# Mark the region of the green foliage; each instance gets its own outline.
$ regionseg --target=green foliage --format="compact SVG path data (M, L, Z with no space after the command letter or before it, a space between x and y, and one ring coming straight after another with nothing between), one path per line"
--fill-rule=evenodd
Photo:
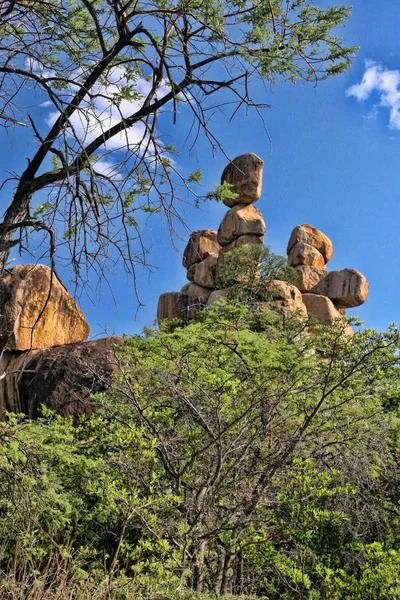
M400 333L393 327L383 335L369 329L344 338L341 327L319 328L312 334L285 328L276 319L266 332L254 332L251 306L228 300L203 313L202 319L170 333L148 329L143 336L127 337L119 358L121 367L111 391L98 397L98 412L73 424L71 420L47 414L35 423L11 414L0 428L0 513L2 589L31 583L59 591L63 572L68 573L69 591L63 597L159 599L212 600L218 597L249 599L391 600L399 597L400 551L398 489L398 353Z
M295 285L297 281L297 274L295 269L288 265L287 260L283 257L273 254L268 247L256 244L250 244L226 253L222 262L219 263L216 280L217 289L229 289L228 299L250 304L259 300L267 300L271 295L268 291L269 284L274 280L279 280Z

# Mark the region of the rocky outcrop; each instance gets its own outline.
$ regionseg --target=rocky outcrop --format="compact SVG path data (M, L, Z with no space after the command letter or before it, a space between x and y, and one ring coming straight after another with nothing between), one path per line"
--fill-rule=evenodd
M183 263L187 270L187 277L192 283L186 284L181 291L160 295L157 316L159 321L179 317L184 323L193 318L198 311L208 308L217 300L227 296L228 290L217 289L225 256L238 248L262 244L266 228L261 212L252 204L260 198L263 161L253 154L249 153L232 160L222 173L221 182L230 184L236 197L225 202L230 208L225 214L217 232L210 230L196 230L191 236L184 253ZM298 277L297 287L278 280L259 286L259 297L256 301L260 308L274 308L286 317L292 316L304 320L310 313L323 325L332 325L336 319L345 317L346 309L364 303L368 294L368 284L364 276L356 270L327 271L326 266L333 254L333 244L326 235L311 225L303 224L293 228L287 248L289 265L295 267Z
M210 289L215 289L216 279L216 269L218 258L218 256L209 256L202 261L192 265L188 270L187 274L187 278L194 283L202 287Z
M210 256L218 256L220 248L217 239L217 232L212 230L196 230L191 234L187 245L183 255L183 265L187 270L193 265L205 259Z
M221 246L225 246L232 243L241 236L248 236L248 235L260 237L264 235L266 231L265 223L260 210L252 205L237 204L226 213L218 230L217 237L218 241Z
M345 269L330 272L311 290L317 294L321 294L330 298L337 307L344 308L356 307L364 303L368 296L368 283L365 277L358 271L354 269Z
M322 269L325 267L325 260L323 256L317 249L310 245L302 242L297 242L291 249L288 255L288 261L290 265L294 267L306 265L316 267Z
M5 350L0 362L0 419L4 418L4 411L23 413L32 418L39 416L42 404L60 414L66 416L91 413L97 405L92 394L104 391L110 387L113 375L119 366L115 348L123 343L122 337L100 339L95 341L67 345L41 350L37 349L24 352Z
M233 207L237 204L250 204L256 201L261 197L262 185L262 177L264 161L253 153L248 153L237 157L229 163L222 173L221 180L221 184L226 183L231 185L230 191L236 194L236 198L224 199L224 204L229 207Z
M162 294L159 298L157 312L157 321L160 322L164 320L171 319L180 318L179 297L179 292L169 292Z
M332 256L333 252L333 245L329 238L324 234L310 225L299 225L292 231L287 248L289 263L296 268L298 279L298 286L303 295L316 295L320 299L307 298L306 304L308 311L315 315L321 324L331 324L336 317L339 310L358 306L364 303L368 296L368 283L366 279L359 271L352 269L329 271L325 270L325 265Z
M11 350L26 350L46 348L80 342L86 339L89 334L89 327L82 313L73 299L57 277L46 265L19 265L8 270L0 280L0 339L1 347Z
M300 265L296 267L297 279L297 287L302 293L306 293L311 291L328 273L327 269L308 265Z
M314 294L303 294L302 297L303 302L307 309L308 313L314 316L320 324L329 326L334 324L337 319L343 320L344 316L335 306L331 300L325 296ZM344 333L347 335L352 335L353 331L350 325L345 321L343 321Z
M288 256L294 246L299 243L306 244L316 249L323 256L325 264L332 258L333 252L333 246L331 240L324 234L313 226L307 224L303 224L294 228L289 239L287 250Z

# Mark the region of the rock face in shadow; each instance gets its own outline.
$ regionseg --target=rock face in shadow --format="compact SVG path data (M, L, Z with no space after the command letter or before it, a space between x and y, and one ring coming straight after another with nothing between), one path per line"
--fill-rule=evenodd
M94 341L67 345L41 350L32 350L24 352L5 350L0 361L0 420L4 418L4 412L8 411L25 414L30 418L37 418L40 414L40 408L42 404L60 414L66 416L92 413L96 405L92 394L104 391L110 387L113 374L117 371L118 365L116 354L116 347L121 346L124 341L119 337L110 337Z
M8 270L0 280L0 340L1 348L5 347L9 350L31 350L81 342L89 336L90 329L83 315L75 301L50 268L44 265L19 265Z

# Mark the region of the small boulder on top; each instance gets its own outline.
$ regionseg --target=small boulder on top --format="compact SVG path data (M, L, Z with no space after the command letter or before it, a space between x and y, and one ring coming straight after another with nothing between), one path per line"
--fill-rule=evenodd
M287 248L287 254L289 255L294 246L299 243L306 244L315 248L323 256L325 265L330 260L333 254L333 246L331 240L324 234L313 226L306 224L296 226L293 230L290 237ZM310 263L302 263L305 264L312 264Z
M264 161L253 153L247 153L237 157L230 162L224 170L221 177L221 185L225 182L231 185L231 191L238 195L234 198L224 200L224 204L230 207L240 204L250 204L258 200L261 196L262 184L262 177Z

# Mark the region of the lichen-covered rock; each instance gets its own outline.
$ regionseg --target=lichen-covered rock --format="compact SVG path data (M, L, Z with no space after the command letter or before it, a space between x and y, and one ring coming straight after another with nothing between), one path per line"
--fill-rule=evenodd
M368 296L368 283L366 278L358 271L354 269L342 269L344 270L331 271L313 288L313 292L328 297L337 307L344 308L356 307L364 303Z
M218 256L209 256L202 261L192 265L188 271L187 276L189 280L202 287L210 289L215 289L216 266L218 260Z
M239 156L232 160L223 171L221 178L221 185L225 182L232 185L231 191L238 196L233 199L224 199L224 202L227 206L232 207L238 204L249 204L258 200L261 196L262 184L262 177L264 161L253 153L248 153Z
M204 229L206 230L195 230L190 236L189 241L185 249L183 257L183 266L188 269L194 264L199 262L205 259L209 256L218 256L220 248L217 239L217 232L212 230Z
M179 296L179 292L166 292L168 293L161 294L159 298L157 310L157 320L159 324L162 320L169 319L180 318Z
M308 313L314 315L318 322L323 325L329 326L333 325L336 319L343 319L344 315L338 310L330 299L325 296L314 294L303 294L303 302L307 308ZM350 325L343 320L343 333L346 335L353 335L353 331Z
M20 350L41 349L81 342L88 337L90 329L81 311L74 300L53 271L46 265L20 265L7 270L0 280L0 346L12 350Z
M0 420L4 419L5 411L25 414L30 418L39 417L41 404L64 416L90 414L98 407L98 403L94 397L95 393L104 391L111 386L113 375L118 369L118 361L115 348L123 344L122 338L112 337L93 341L67 345L54 348L41 350L37 349L23 352L5 350L0 361Z
M322 269L325 265L325 260L322 254L314 247L308 244L301 242L297 242L291 249L288 255L288 261L291 266L295 267L301 265L307 265L316 267Z
M289 254L295 244L302 243L312 246L320 252L324 258L325 264L330 260L333 254L333 246L331 240L324 234L313 226L306 224L296 226L293 230L290 237L287 248L287 254ZM302 263L306 265L311 263Z
M225 215L218 230L217 237L218 241L221 246L225 246L236 240L241 236L252 235L260 237L264 235L266 231L265 223L261 213L257 208L252 205L238 204L229 210Z
M319 284L322 279L327 276L328 272L327 270L313 266L307 265L300 265L296 267L297 279L296 285L302 293L307 293L313 290L314 287Z

